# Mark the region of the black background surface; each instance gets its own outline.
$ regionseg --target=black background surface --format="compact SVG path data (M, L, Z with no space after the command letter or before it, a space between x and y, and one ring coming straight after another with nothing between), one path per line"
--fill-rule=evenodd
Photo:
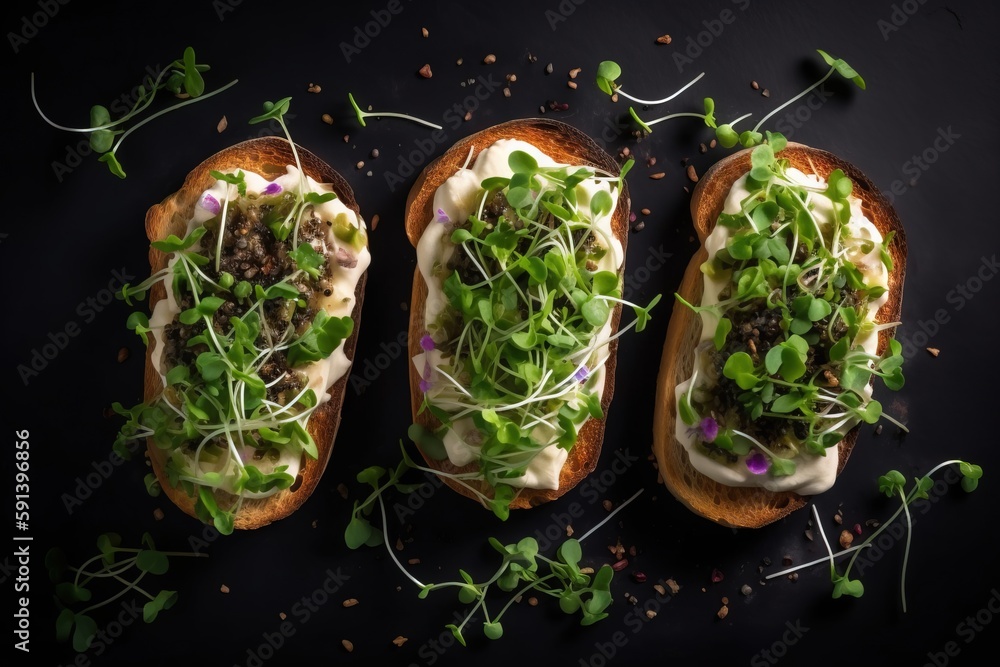
M470 664L776 664L939 664L975 665L1000 646L1000 588L992 511L999 499L995 434L997 355L997 73L995 4L964 1L617 3L577 0L466 4L399 0L347 6L229 0L195 3L19 2L4 20L7 105L6 213L0 228L0 284L6 295L2 350L4 431L30 431L30 530L9 535L30 535L30 654L13 652L18 664L70 664L76 654L54 640L55 607L43 564L44 551L58 544L78 563L92 554L99 533L117 531L132 545L148 530L162 549L203 551L208 559L173 559L170 571L149 586L177 589L180 601L151 625L112 626L120 604L95 617L110 634L85 654L80 664ZM616 153L628 146L639 161L629 178L634 210L650 208L643 231L631 235L625 273L637 301L665 294L647 331L623 338L603 453L595 475L560 500L501 522L471 502L429 484L420 500L390 496L390 540L404 539L403 559L420 558L410 571L424 582L453 579L461 566L483 580L497 563L487 537L509 541L536 534L545 548L569 514L578 537L606 515L602 500L618 503L643 488L640 498L584 542L584 564L610 563L609 543L636 547L628 569L615 577L610 618L584 629L549 600L516 606L504 618L506 637L491 643L471 624L469 648L455 647L444 627L461 607L449 591L422 600L381 549L347 550L341 537L351 509L336 488L346 482L353 500L364 492L353 476L366 465L394 465L409 419L406 361L397 344L405 336L414 254L403 232L403 204L416 170L463 136L502 121L535 115L551 100L570 103L567 111L545 114L579 127ZM684 157L701 173L726 150L698 151L711 135L696 119L665 122L638 144L617 122L627 103L614 104L592 83L599 60L619 61L625 91L648 98L669 94L702 70L707 76L680 98L643 115L699 109L702 96L714 96L722 120L750 112L758 119L826 71L814 48L845 58L866 78L868 91L832 78L821 95L799 101L768 124L792 139L832 151L858 166L894 200L910 243L900 339L907 344L906 386L895 395L880 386L877 397L912 429L904 438L888 423L879 437L868 426L836 487L816 499L831 537L840 531L829 518L841 507L847 525L888 517L898 505L877 493L876 477L894 467L910 478L951 457L980 462L987 474L976 494L942 482L916 514L904 615L899 600L903 542L895 538L862 575L864 598L833 600L825 565L759 585L762 558L776 571L786 553L797 563L825 555L821 541L805 539L809 509L758 531L724 529L689 513L659 484L649 456L656 373L675 288L694 250ZM141 398L142 344L123 326L131 309L118 301L96 308L116 270L140 280L148 274L144 211L178 188L189 170L218 149L277 128L246 125L264 101L291 95L291 135L349 178L367 220L378 214L358 349L349 393L333 457L318 491L297 514L264 529L217 539L165 500L145 494L141 458L116 467L107 462L119 419L102 416L113 400L131 404ZM81 136L44 125L30 105L29 72L36 72L39 103L56 123L84 125L90 105L127 98L148 67L164 66L188 45L195 46L210 91L237 77L234 89L141 127L118 152L128 179L115 179L93 155L80 155ZM443 124L446 140L435 143L426 127L390 118L359 128L347 104L347 91L379 110L408 112ZM27 385L18 369L72 322L80 329ZM19 598L13 539L0 555L4 596ZM4 483L12 515L14 449L6 449ZM676 597L660 598L651 585L672 576L682 587ZM490 88L466 123L452 109ZM322 592L331 572L343 580L335 594ZM565 85L573 67L582 67L577 91ZM511 72L518 77L506 99L501 82ZM716 619L723 595L730 599L728 618ZM751 79L770 90L769 100L750 88ZM634 569L648 574L644 585L629 578ZM115 360L123 345L132 353L123 364ZM433 79L416 75L429 62ZM669 32L672 45L653 42Z

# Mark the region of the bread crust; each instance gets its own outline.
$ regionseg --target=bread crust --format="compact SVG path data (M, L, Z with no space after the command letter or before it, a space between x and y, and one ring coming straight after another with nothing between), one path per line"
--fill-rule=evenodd
M658 380L654 420L654 451L664 483L674 496L695 513L730 527L760 527L775 521L804 506L809 498L793 492L774 492L759 488L725 486L698 472L691 463L688 452L675 438L675 387L690 377L693 368L694 349L701 337L701 318L683 304L675 303L665 339ZM895 267L889 278L888 300L875 315L878 322L894 322L900 319L906 256L905 234L897 214L879 190L858 168L829 152L790 142L776 157L790 161L790 166L827 178L832 171L839 168L854 182L853 195L861 199L864 212L883 235L895 230L895 237L889 249ZM705 242L715 225L733 183L750 169L750 148L719 161L701 177L692 195L691 215L701 246L689 264L677 292L690 303L700 304L703 286L700 266L707 258ZM858 438L860 426L855 426L840 443L837 475L842 472ZM893 328L879 332L878 353L884 352L894 332Z
M432 207L435 190L465 163L472 151L472 161L484 149L501 139L520 139L533 145L559 163L591 166L613 174L619 173L620 166L586 134L564 123L545 119L522 119L502 123L462 139L423 170L409 192L405 212L406 233L414 249L433 215ZM579 430L578 438L560 472L559 488L554 490L522 489L509 506L516 509L532 507L557 498L575 486L596 467L604 435L604 420L589 418ZM414 274L408 338L408 350L410 359L421 352L419 341L426 332L423 319L428 290L418 267ZM419 385L421 377L411 362L409 368L412 421L430 430L441 425L428 411L419 413L423 398ZM615 236L626 249L630 201L627 185L623 184L611 222ZM607 415L614 389L617 345L616 339L609 344L609 356L605 366L605 384L601 407ZM429 467L448 473L470 472L479 469L474 463L459 468L447 461L437 461L420 451ZM451 488L469 498L476 498L472 491L447 477L442 477ZM612 312L612 329L617 332L621 315L620 303ZM492 490L484 481L473 484L484 495L492 496Z
M286 165L295 164L290 145L285 139L266 137L242 142L223 150L208 158L188 174L179 190L148 210L145 221L146 233L150 241L162 240L172 233L183 238L200 195L216 181L209 172L239 169L257 173L270 180L286 173ZM309 418L307 429L317 445L318 457L315 461L304 456L305 463L296 482L289 488L263 499L245 499L235 518L236 529L255 529L287 516L300 507L315 490L330 458L340 419L349 373L345 373L329 390L331 398L316 409ZM300 146L296 146L303 171L319 183L330 184L342 203L360 216L360 211L351 188L345 179L322 160ZM162 489L175 504L188 514L195 517L195 501L183 489L171 486L164 472L165 454L150 438L147 442L147 452ZM367 272L359 279L355 293L355 305L351 315L354 325L352 334L343 344L348 359L353 359L360 327L360 317ZM144 399L148 402L156 398L162 390L162 379L151 361L156 341L152 339L147 349L144 383ZM149 261L152 274L166 267L169 255L150 246ZM150 309L167 295L163 282L157 282L150 291Z

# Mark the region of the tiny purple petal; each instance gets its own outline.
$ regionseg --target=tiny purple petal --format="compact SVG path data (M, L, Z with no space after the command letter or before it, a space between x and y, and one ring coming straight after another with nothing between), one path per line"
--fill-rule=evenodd
M579 382L584 382L588 377L590 373L586 366L581 366L574 375L574 378Z
M770 462L767 456L758 450L755 449L746 459L746 464L749 471L757 476L767 472L770 466Z
M271 181L264 190L262 194L267 195L273 195L282 192L283 188L277 183Z
M426 393L430 390L431 384L428 380L424 380L422 379L419 383L419 387L421 392Z
M435 349L435 343L433 339L430 335L425 334L420 340L421 348L425 351L430 351Z
M199 202L199 206L214 215L218 215L221 210L221 206L218 200L210 194L206 193Z
M718 423L711 417L705 417L700 423L698 428L703 440L708 443L713 443L718 434Z
M440 223L450 223L451 221L450 217L447 214L442 208L438 208L436 212L437 218L436 216L436 221Z

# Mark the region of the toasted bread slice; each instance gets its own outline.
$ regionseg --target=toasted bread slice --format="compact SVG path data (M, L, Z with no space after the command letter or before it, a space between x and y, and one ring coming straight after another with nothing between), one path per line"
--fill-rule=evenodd
M694 361L694 350L701 337L701 318L690 309L675 303L666 335L658 380L654 420L654 451L663 480L674 496L695 513L721 524L733 527L760 527L775 521L804 506L808 498L792 492L772 492L761 488L725 486L698 472L691 463L687 451L674 437L676 416L675 387L691 377ZM777 158L788 160L792 167L827 178L832 171L839 168L854 182L853 195L862 200L865 214L884 236L892 230L897 234L889 249L895 267L889 277L889 298L876 315L879 322L895 322L900 318L906 255L906 242L902 226L894 210L878 189L859 169L830 153L790 142ZM677 292L690 303L699 304L702 296L703 282L700 267L707 258L704 242L714 228L733 183L750 170L750 148L736 153L718 162L701 177L692 195L691 210L694 227L702 245L689 264ZM839 444L838 475L842 472L859 434L859 427L854 427ZM881 355L894 331L886 328L879 333L878 350Z
M562 122L540 119L521 119L497 125L462 139L424 169L409 192L405 210L405 225L408 238L415 248L433 215L432 204L436 189L467 162L471 149L473 162L478 153L500 139L518 139L530 143L559 163L593 167L614 174L619 172L620 166L587 135ZM579 429L578 438L560 472L559 488L554 490L522 489L511 504L511 508L528 508L560 497L594 470L600 454L604 431L604 421L590 418ZM409 354L411 358L421 352L420 339L427 332L423 319L428 290L418 267L414 275L409 324ZM414 422L432 430L441 425L428 411L419 412L423 399L419 386L421 378L413 364L409 364L412 415ZM611 223L613 233L626 249L630 203L627 186L623 185ZM617 345L617 339L609 344L609 357L605 365L605 384L601 405L606 414L613 396ZM429 467L449 473L469 472L477 469L474 463L459 469L448 462L435 460L421 451ZM476 498L468 488L444 476L446 483L461 494ZM621 314L620 304L611 312L613 331L617 331ZM492 492L487 483L472 483L482 493L491 496Z
M172 234L183 238L199 197L216 181L209 172L239 169L257 173L269 179L285 174L287 165L296 164L289 143L283 138L265 137L236 144L208 158L189 173L180 189L147 211L145 226L149 241L161 240ZM328 391L331 397L310 415L307 429L319 449L316 461L303 456L305 462L295 483L289 488L263 499L245 499L236 516L234 526L239 529L255 529L287 516L300 507L316 489L330 457L339 423L349 374L345 373ZM297 147L303 171L319 183L330 184L342 203L360 216L360 212L352 190L344 178L312 153ZM154 471L164 491L175 504L191 516L196 516L194 499L168 482L164 469L166 454L150 440L146 447ZM152 362L155 341L151 340L147 350L144 384L144 397L147 402L159 395L163 387L162 379ZM362 274L356 288L354 308L351 317L354 322L353 333L344 343L344 351L349 359L353 358L358 335L366 274ZM155 273L167 266L168 255L151 247L149 253L151 272ZM157 282L150 291L150 309L166 296L164 282Z

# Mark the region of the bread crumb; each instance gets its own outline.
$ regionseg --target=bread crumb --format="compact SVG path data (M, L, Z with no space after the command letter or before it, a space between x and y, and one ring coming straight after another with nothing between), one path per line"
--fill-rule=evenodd
M419 563L421 562L420 558L412 558L407 560L408 564L413 565L421 564Z
M492 64L496 62L496 57L493 53L486 55L483 61L483 63L488 65Z
M724 605L717 611L717 616L720 620L726 618L728 614L729 610L728 606Z
M658 172L649 175L649 178L655 180L659 180L665 177L665 172Z
M280 612L279 614L279 618L282 620L286 620L287 619L287 615L283 612Z
M345 650L349 653L353 651L354 647L353 643L350 640L344 639L341 642Z
M371 228L373 232L376 228L380 219L379 215L375 214L372 218L371 223Z
M310 82L307 88L307 92L315 94L321 92L321 87L318 85Z
M571 69L568 73L569 78L571 79L575 79L582 70L582 68L576 67L578 68Z
M395 646L400 647L408 641L408 638L404 637L400 635L391 641Z
M228 122L227 118L224 114L217 124L217 133L221 133L226 130L228 126Z
M538 599L533 596L528 598L528 604L533 607L538 605Z
M321 120L325 123L329 125L332 125L334 121L332 116L328 113L325 113L321 115Z
M354 598L349 598L342 601L342 606L346 608L356 606L360 602Z
M674 579L670 578L664 582L670 591L671 595L675 595L680 591L680 587Z
M686 169L687 176L690 181L694 182L698 182L699 178L694 166L689 164Z
M155 508L153 512L154 519L158 521L163 519L164 517L164 512L159 508Z
M668 34L664 34L656 38L656 43L663 45L669 45L672 41L672 37Z
M429 64L424 64L418 71L419 75L423 77L428 79L432 77L432 72L431 68Z
M927 347L926 350L930 355L934 357L938 357L941 351L937 348L931 347Z
M426 27L422 27L421 29L421 33L424 38L430 37L429 36L429 32L427 28Z
M227 585L223 584L220 587L220 592L224 594L228 594L230 592L230 588Z
M337 490L340 495L343 499L347 499L349 494L348 491L348 487L343 483L339 483L337 486Z
M652 619L656 617L656 612L652 610L647 610L645 613L647 618L651 620Z

